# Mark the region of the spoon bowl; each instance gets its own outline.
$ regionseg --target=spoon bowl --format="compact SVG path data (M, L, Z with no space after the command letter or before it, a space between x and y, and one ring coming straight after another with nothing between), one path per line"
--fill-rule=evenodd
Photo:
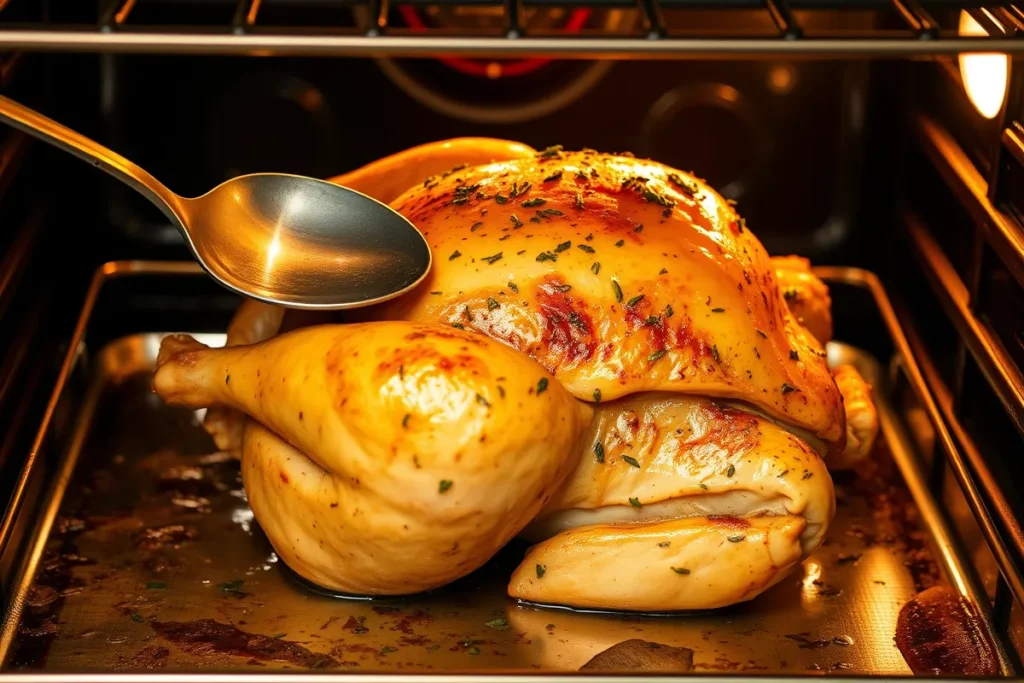
M91 163L131 186L156 205L181 232L197 261L214 279L233 291L266 302L300 309L348 309L392 299L416 286L426 275L432 264L430 250L422 234L405 218L386 205L356 191L325 181L296 175L267 173L238 176L193 199L176 195L142 168L98 143L10 99L0 96L0 120Z
M424 238L406 219L383 204L359 192L328 182L295 175L264 173L234 177L198 198L183 200L180 211L188 217L187 237L194 255L204 268L225 286L250 297L295 308L334 309L368 305L397 296L416 286L425 276L431 264L431 253ZM398 229L398 220L405 224L405 229Z

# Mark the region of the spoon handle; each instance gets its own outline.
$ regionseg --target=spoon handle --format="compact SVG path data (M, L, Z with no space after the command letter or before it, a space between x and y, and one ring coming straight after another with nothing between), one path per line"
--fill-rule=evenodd
M177 225L182 224L177 212L183 199L171 191L150 174L132 162L113 151L33 110L6 97L0 95L0 120L22 131L72 154L107 172L140 192L156 205Z

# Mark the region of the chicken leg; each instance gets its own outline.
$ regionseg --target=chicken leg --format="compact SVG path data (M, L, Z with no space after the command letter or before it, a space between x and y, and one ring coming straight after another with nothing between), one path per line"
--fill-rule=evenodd
M224 405L249 414L243 441L243 475L252 510L283 561L305 578L328 588L354 594L409 594L441 586L476 569L525 526L553 496L575 464L579 439L591 416L591 408L573 399L546 371L525 356L480 335L427 325L390 322L356 325L311 327L250 346L209 349L188 337L172 336L163 341L153 388L166 402L195 408Z

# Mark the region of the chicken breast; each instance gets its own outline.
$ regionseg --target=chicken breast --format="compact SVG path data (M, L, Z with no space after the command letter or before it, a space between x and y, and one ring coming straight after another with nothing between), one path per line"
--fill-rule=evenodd
M731 206L701 180L654 162L588 152L568 153L555 149L527 158L469 168L424 182L391 203L422 231L435 255L435 265L422 285L409 294L363 313L375 319L400 319L447 324L479 331L535 358L578 398L608 400L638 392L660 390L741 400L820 437L841 452L845 438L845 422L839 392L829 372L822 347L793 317L779 288L770 257Z
M441 586L476 569L535 517L575 465L579 439L590 419L592 409L572 398L544 369L525 356L483 336L457 330L400 322L306 328L254 345L210 350L188 337L169 337L163 341L153 388L166 402L195 408L225 405L249 414L243 439L242 471L251 509L283 561L308 580L336 591L360 594L407 594Z

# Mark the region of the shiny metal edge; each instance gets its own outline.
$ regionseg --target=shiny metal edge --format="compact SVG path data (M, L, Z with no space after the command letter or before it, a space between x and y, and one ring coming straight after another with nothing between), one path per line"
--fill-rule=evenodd
M999 568L1017 602L1024 602L1024 581L988 509L965 459L945 422L937 402L932 393L888 297L877 276L869 271L853 268L816 267L814 272L823 279L855 284L859 283L871 290L896 348L899 360L930 421L935 428L937 437L961 488L973 515L981 527L987 543L996 557Z
M990 606L976 576L957 554L958 545L947 520L929 490L920 463L915 460L913 442L895 418L886 398L879 396L880 420L885 437L900 445L891 451L926 526L934 536L933 547L949 580L961 594L982 612L989 637L994 645L1003 675L1009 677L1014 674L1001 640L991 629ZM4 661L17 629L24 600L74 468L104 386L110 380L113 363L104 363L101 351L99 367L107 369L93 378L77 419L73 437L51 485L44 512L34 530L30 552L19 568L17 582L0 629L0 662ZM881 283L872 272L857 268L821 266L814 268L815 274L827 282L858 286L870 291L896 348L897 356L943 444L955 449L905 335ZM123 261L107 263L95 272L64 363L31 453L35 455L47 432L57 402L82 351L85 331L103 284L108 280L130 275L203 275L199 265L189 262ZM4 672L2 681L49 682L59 683L105 681L151 683L178 681L224 683L273 680L278 681L309 680L310 674L237 674L215 673L173 674L81 674L77 673L25 674ZM399 678L417 683L438 683L456 678L471 683L552 683L565 680L566 675L449 674L441 675L413 674ZM400 677L393 674L317 674L317 680L357 683L385 683ZM793 680L782 676L735 677L712 674L689 674L682 676L657 676L659 680L683 681L688 679L712 677L724 683ZM652 676L591 676L572 674L573 679L585 682L642 681ZM23 496L33 461L27 462L18 485ZM968 475L964 492L976 516L971 493L978 495ZM9 529L17 510L12 504L5 517L3 529ZM857 682L863 678L829 676L833 680ZM892 677L870 677L877 681L906 680ZM959 480L961 472L953 466Z
M951 134L942 125L923 113L918 113L913 117L915 130L922 148L942 177L950 191L954 193L997 253L1020 284L1024 287L1024 233L1014 219L997 208L989 198L989 186L966 153ZM1005 147L1013 153L1015 136L1004 134L1003 141Z
M892 38L804 38L790 41L781 37L753 38L668 37L655 39L643 38L451 37L409 37L405 36L202 33L78 30L0 30L0 50L56 52L98 52L270 56L435 57L439 55L477 57L529 56L568 59L673 59L772 57L782 55L792 58L926 57L976 52L1024 53L1024 42L1015 39L977 37L921 39L914 37Z

